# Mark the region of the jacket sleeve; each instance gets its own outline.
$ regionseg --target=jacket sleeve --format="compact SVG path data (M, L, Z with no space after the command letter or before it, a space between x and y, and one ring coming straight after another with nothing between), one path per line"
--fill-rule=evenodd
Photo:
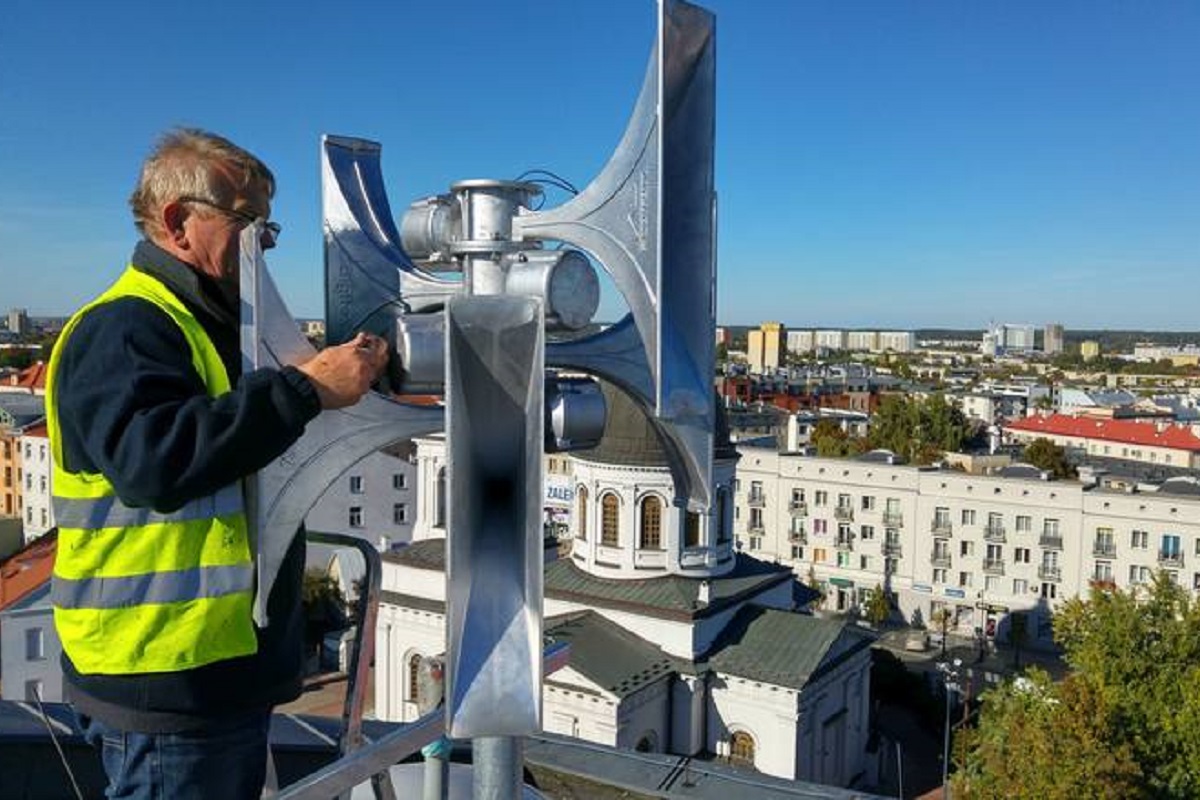
M321 411L315 389L303 374L294 368L262 369L243 375L231 392L214 399L209 398L200 375L195 371L186 339L170 317L146 300L126 298L93 308L80 320L60 356L55 389L66 470L103 473L125 504L168 512L256 471L284 452L303 432L306 423Z

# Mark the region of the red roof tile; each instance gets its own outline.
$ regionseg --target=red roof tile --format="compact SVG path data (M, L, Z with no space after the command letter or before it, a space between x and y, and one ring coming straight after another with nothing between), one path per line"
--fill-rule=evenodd
M1009 422L1006 429L1051 435L1093 439L1145 446L1161 447L1200 453L1200 439L1190 426L1148 421L1112 419L1056 414L1048 416L1035 416Z
M57 541L57 530L55 529L35 540L0 564L0 610L12 605L48 581L52 573Z
M29 389L32 391L40 390L44 390L45 386L47 366L44 361L39 361L22 371L13 383L13 385Z

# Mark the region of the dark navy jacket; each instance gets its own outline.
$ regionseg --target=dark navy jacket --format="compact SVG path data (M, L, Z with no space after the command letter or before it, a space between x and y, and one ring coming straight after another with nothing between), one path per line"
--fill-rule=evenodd
M192 366L190 346L171 318L147 300L125 298L95 307L80 320L61 354L55 381L65 470L104 473L124 503L168 512L262 468L289 447L321 409L314 386L295 368L257 370L242 376L237 298L152 243L142 241L131 259L136 268L159 279L188 307L210 336L226 367L233 391L215 400L208 399L203 381ZM296 698L301 690L304 628L300 602L304 555L303 536L297 536L284 562L268 603L269 627L259 631L258 653L182 672L135 675L81 675L63 653L65 695L79 711L120 729L153 733L196 729Z

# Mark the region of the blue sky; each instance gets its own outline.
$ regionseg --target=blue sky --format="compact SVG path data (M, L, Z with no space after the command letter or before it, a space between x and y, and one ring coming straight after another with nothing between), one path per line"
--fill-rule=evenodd
M718 319L732 325L778 318L791 326L982 327L990 320L1115 328L1197 329L1200 233L1200 3L1189 0L1055 2L934 0L709 0L718 25L717 183L720 196ZM0 309L23 305L33 314L66 313L103 288L122 267L136 239L125 203L141 159L158 133L175 124L197 125L222 133L264 157L280 179L274 214L286 231L268 261L295 316L322 316L318 142L323 132L381 140L393 210L467 177L511 178L531 168L551 169L582 187L599 171L620 138L639 88L655 29L653 0L566 0L340 3L199 4L8 0L0 27ZM601 317L616 317L619 298L608 288Z

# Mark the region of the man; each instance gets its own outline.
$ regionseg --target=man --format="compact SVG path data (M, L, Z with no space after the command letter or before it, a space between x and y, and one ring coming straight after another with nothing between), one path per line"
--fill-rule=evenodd
M48 426L55 461L54 498L59 537L52 592L56 625L62 642L65 694L75 707L88 740L101 748L111 798L249 798L259 796L264 780L271 707L297 697L301 688L304 625L299 602L305 548L299 535L289 551L267 604L271 625L257 630L250 617L254 587L251 537L242 505L241 481L286 451L320 410L355 404L387 364L387 344L362 334L349 344L326 349L302 366L240 374L238 299L239 237L248 224L264 221L262 246L271 247L281 228L269 221L275 178L260 160L222 137L183 128L166 134L148 158L130 201L136 226L145 237L134 250L131 264L111 288L69 320L51 356L47 386Z

